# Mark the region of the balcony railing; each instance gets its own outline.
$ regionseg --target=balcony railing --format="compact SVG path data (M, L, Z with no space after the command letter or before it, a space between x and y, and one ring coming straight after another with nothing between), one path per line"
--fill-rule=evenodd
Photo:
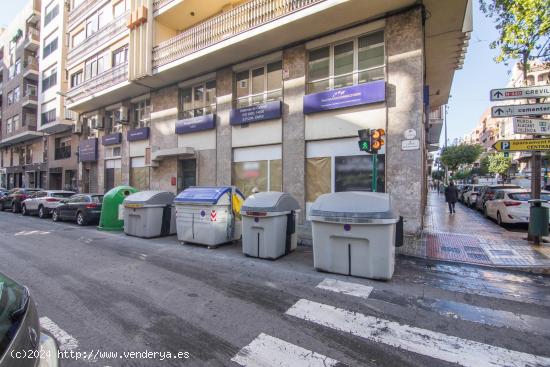
M315 4L322 2L326 0L252 0L233 9L199 24L156 46L153 51L153 67L157 68L174 61L233 36L250 30L254 28L301 10Z
M68 25L70 29L90 8L97 0L87 0L75 8L70 11L68 15Z
M155 15L162 7L176 0L154 0L153 3L153 10Z
M60 147L55 149L54 155L54 159L57 160L70 158L71 156L71 146L63 146L65 147Z
M92 78L85 81L79 85L69 90L67 94L69 101L75 102L86 97L117 84L127 80L128 76L128 62L118 65Z
M39 30L31 27L30 26L27 30L27 32L25 40L25 44L30 43L28 42L35 41L40 42L40 34Z
M30 56L25 60L24 59L23 68L23 73L25 74L30 71L32 70L38 72L38 59L34 57Z
M68 65L75 61L78 57L83 56L87 52L91 50L96 50L100 47L104 46L110 40L118 34L126 30L127 30L126 21L129 12L129 10L115 19L92 35L84 40L82 43L69 51L67 56L68 60Z

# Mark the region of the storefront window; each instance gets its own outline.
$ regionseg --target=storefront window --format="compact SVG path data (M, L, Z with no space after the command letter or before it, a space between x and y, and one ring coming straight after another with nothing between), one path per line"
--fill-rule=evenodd
M345 87L385 78L385 64L384 35L383 30L365 35L349 41L316 49L309 52L308 74L308 93L313 93Z
M263 161L258 161L236 162L233 163L233 184L241 190L245 196L249 196L254 192L277 191L282 191L282 160L265 160Z
M105 160L105 170L104 187L106 192L113 188L122 184L122 178L121 161L122 160L118 159Z
M179 119L184 119L216 113L216 83L214 80L194 86L180 89L179 102Z
M363 155L359 156L353 156L335 157L335 192L350 191L372 191L373 165L372 155ZM379 154L378 159L377 192L384 192L385 170L385 155Z
M282 61L272 63L236 73L236 82L237 108L249 106L282 99Z
M306 159L306 202L314 202L320 195L331 192L331 157L316 157Z

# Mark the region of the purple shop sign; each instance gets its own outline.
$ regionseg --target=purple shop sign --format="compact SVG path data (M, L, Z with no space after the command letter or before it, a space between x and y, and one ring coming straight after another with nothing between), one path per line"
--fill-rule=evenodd
M385 92L386 90L385 81L380 80L348 87L313 94L305 95L303 99L303 112L306 114L354 106L381 102L385 101Z
M120 133L114 133L112 134L106 135L102 137L102 145L106 146L120 144L122 140L122 134Z
M176 121L176 126L175 130L176 134L182 134L191 133L204 130L213 129L215 128L215 114L210 114L208 115L195 117Z
M282 101L273 101L265 103L236 109L232 109L230 115L230 125L238 125L273 119L277 119L281 117L282 105Z
M86 140L80 142L78 151L79 153L79 162L90 162L97 161L98 151L98 138L94 138Z
M134 141L147 140L149 137L150 132L150 128L148 127L144 127L142 128L135 129L127 131L127 140L130 141Z

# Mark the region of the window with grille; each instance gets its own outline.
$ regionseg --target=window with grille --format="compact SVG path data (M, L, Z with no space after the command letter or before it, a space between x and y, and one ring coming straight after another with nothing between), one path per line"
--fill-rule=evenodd
M236 97L237 95L236 107L240 108L263 103L282 99L282 61L276 62L242 71L236 73Z

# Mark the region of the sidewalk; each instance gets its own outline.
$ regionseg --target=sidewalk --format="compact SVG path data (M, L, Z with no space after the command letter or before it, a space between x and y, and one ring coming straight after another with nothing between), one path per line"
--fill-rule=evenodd
M404 255L439 260L503 268L514 268L519 270L546 273L550 273L550 245L532 246L525 240L527 233L506 230L490 220L484 217L481 213L457 203L455 214L450 215L443 195L435 192L430 192L428 198L428 204L425 216L425 228L420 239L406 241L405 245L399 249L399 253Z

